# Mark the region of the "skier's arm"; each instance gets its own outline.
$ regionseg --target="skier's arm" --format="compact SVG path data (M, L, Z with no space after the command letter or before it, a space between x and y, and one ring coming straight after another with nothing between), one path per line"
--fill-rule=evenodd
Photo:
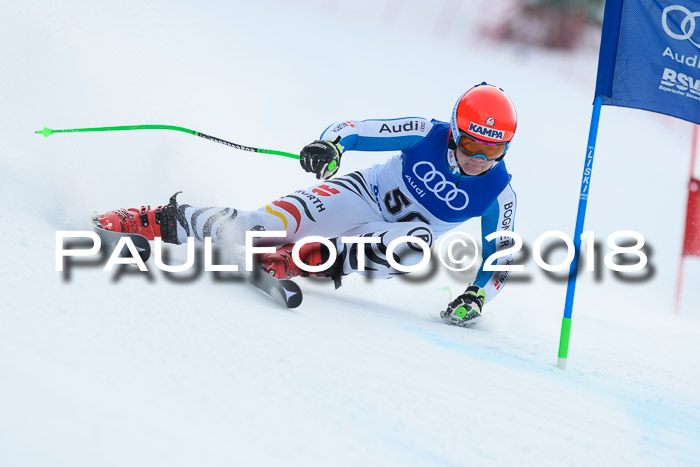
M337 122L329 126L322 134L319 140L314 141L303 148L300 153L300 162L303 169L308 172L315 173L317 178L324 180L333 176L338 170L342 154L348 150L373 151L383 151L406 150L421 142L430 131L433 125L431 121L421 118L414 117L401 119L383 120L347 121Z
M320 140L338 141L344 151L352 150L365 151L392 151L409 149L422 141L432 128L433 124L428 119L414 117L407 118L353 121L341 121L333 123L321 135Z
M482 254L483 260L473 284L485 289L485 303L494 298L503 288L509 275L509 271L484 271L483 267L487 258L496 252L501 251L512 246L514 242L512 238L503 236L487 242L484 238L495 231L514 231L514 224L517 201L515 193L509 184L499 195L489 207L481 218L482 240ZM494 264L501 265L513 264L513 257L509 254L499 258Z
M513 231L516 202L516 196L509 184L498 196L482 216L482 252L483 260L473 284L469 285L464 293L455 298L441 314L442 318L450 324L461 326L468 326L473 319L477 318L481 315L483 306L497 294L504 286L509 274L507 271L495 271L491 272L482 270L486 259L494 253L512 246L514 240L509 237L502 236L488 242L484 239L491 233L501 231ZM512 254L499 257L495 264L513 264Z

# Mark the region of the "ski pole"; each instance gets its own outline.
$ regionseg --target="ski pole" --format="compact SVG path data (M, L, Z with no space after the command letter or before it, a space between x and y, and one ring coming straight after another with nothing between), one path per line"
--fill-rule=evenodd
M56 130L45 127L41 130L35 131L36 134L42 134L45 138L55 133L87 132L110 131L136 130L149 129L158 129L179 131L195 135L211 141L219 143L223 145L241 150L253 152L277 155L296 159L300 159L300 155L281 151L251 147L231 142L212 136L193 130L178 126L164 125L129 125L126 126L96 127L92 128L60 129Z

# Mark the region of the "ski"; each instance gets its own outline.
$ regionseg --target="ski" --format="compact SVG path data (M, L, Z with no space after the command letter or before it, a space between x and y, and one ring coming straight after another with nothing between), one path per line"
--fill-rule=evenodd
M303 297L302 292L298 284L288 279L276 279L260 269L255 269L247 279L248 283L262 291L274 300L284 306L291 309L297 307L301 304Z
M250 273L241 273L245 278L245 282L263 292L277 303L287 308L292 309L298 307L301 303L303 298L303 294L299 286L291 280L278 280L261 270L257 269ZM93 220L93 229L101 239L102 243L112 249L114 249L121 239L127 237L131 240L136 248L139 255L144 263L147 261L151 253L151 249L149 241L143 236L136 234L117 232L103 229L99 223ZM128 250L122 249L121 256L128 256Z

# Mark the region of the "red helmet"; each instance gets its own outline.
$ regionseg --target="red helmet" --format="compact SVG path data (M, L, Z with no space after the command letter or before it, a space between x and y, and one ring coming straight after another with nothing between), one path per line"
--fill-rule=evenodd
M517 116L513 103L503 90L484 82L473 87L463 94L454 106L451 121L451 132L454 140L457 145L461 131L478 140L490 143L509 143L513 138L517 125Z

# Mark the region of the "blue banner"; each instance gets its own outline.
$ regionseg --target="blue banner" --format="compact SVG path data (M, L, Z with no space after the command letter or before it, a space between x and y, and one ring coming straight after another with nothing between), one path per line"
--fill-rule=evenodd
M700 1L680 0L607 0L603 27L596 88L596 96L603 96L602 104L636 108L661 113L700 124Z

